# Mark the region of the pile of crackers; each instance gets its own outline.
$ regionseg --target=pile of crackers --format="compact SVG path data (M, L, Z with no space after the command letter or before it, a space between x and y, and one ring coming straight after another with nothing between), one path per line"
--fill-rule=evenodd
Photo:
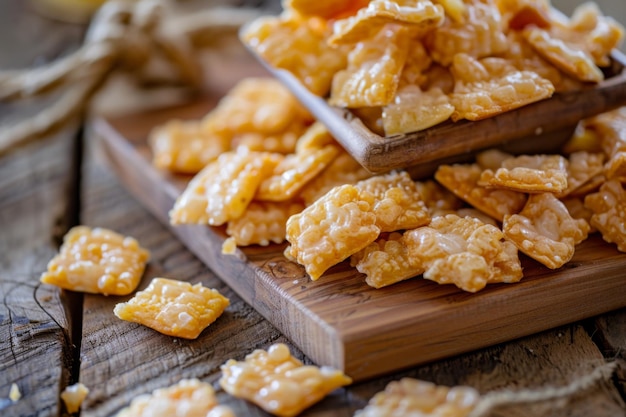
M365 276L365 283L378 289L417 276L475 293L490 283L514 283L523 278L520 253L553 270L571 261L577 246L595 232L626 252L626 190L626 109L618 109L580 122L573 136L559 154L509 154L492 148L478 153L471 163L439 166L432 177L415 179L402 169L375 175L360 166L282 84L271 78L242 79L202 120L173 121L153 130L150 139L157 168L195 175L170 212L171 223L224 226L228 236L222 252L235 253L237 247L287 243L284 256L302 265L312 280L319 279L333 266L346 260ZM420 130L448 120L477 120L509 111L560 92L589 88L604 79L611 52L622 40L625 30L591 3L578 7L570 19L553 10L546 0L351 0L314 2L286 0L282 15L258 18L242 29L241 39L272 66L290 71L312 92L326 98L329 104L354 110L387 136Z

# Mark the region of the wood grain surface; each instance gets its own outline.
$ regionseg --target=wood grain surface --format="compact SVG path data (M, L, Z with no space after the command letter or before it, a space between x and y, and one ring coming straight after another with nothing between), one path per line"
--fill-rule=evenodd
M64 304L65 293L39 285L39 274L45 269L47 261L56 253L58 239L64 230L63 213L67 208L66 191L71 178L68 168L71 155L71 141L63 137L56 137L41 147L28 147L12 155L0 159L0 218L2 222L0 248L0 339L2 344L0 350L0 409L4 415L24 416L29 415L58 415L61 410L58 399L60 389L69 382L72 351L69 325L65 317ZM16 384L26 401L11 402L7 399L11 384Z
M0 416L66 416L58 393L69 383L79 380L90 389L81 415L95 417L111 416L136 396L174 383L184 377L197 377L214 385L220 401L233 407L237 416L269 416L258 407L225 394L216 383L221 374L218 366L230 358L241 359L255 348L266 348L276 342L285 342L306 364L314 361L239 296L194 254L126 188L105 162L100 148L92 147L95 138L89 137L81 176L74 169L74 129L15 150L0 159L0 299ZM491 415L513 417L524 416L613 417L626 416L624 393L626 346L625 308L513 340L360 382L336 391L302 415L350 417L389 382L407 376L447 385L467 384L484 393L497 389L543 388L564 385L609 361L621 361L614 377L566 400L496 409ZM125 297L85 296L84 307L79 296L48 286L39 286L37 281L68 227L76 223L108 227L124 234L133 235L152 251L152 258L141 285L145 287L152 276L163 275L220 288L232 301L224 315L194 341L178 340L114 318L111 308ZM82 28L46 20L29 10L28 3L18 0L0 1L0 69L37 65L70 50L80 38ZM45 102L37 100L24 106L0 105L0 125L34 113ZM16 382L23 396L15 403L8 399L11 384ZM70 325L83 324L72 330ZM81 190L73 189L82 182ZM81 355L73 355L78 347Z
M565 267L552 271L527 258L523 258L524 280L514 285L494 285L476 294L468 294L450 285L441 286L426 280L414 279L376 290L365 284L363 276L345 262L333 268L316 281L311 281L300 266L285 259L283 255L284 245L244 248L234 256L220 253L224 238L223 229L190 225L173 227L172 231L232 288L315 361L341 369L357 381L508 340L626 306L626 299L621 292L626 256L595 235L577 247L575 256ZM146 141L148 132L163 119L189 119L210 107L214 100L207 99L181 108L94 122L94 130L102 140L105 153L122 181L164 224L168 224L168 213L188 179L168 175L154 168Z
M81 296L39 285L39 276L57 249L62 235L75 217L74 192L75 176L74 127L47 139L46 143L32 143L0 157L0 414L4 416L57 416L63 411L59 401L60 390L71 381L73 349L70 322L66 317L68 303L77 301ZM0 70L14 69L44 63L74 48L82 32L82 28L65 26L30 13L25 2L7 1L0 4L0 28L12 27L16 20L21 24L29 26L29 31L4 32L0 38ZM35 113L45 104L42 100L18 105L0 104L0 129L16 121ZM7 397L13 383L18 387L23 399L14 403Z

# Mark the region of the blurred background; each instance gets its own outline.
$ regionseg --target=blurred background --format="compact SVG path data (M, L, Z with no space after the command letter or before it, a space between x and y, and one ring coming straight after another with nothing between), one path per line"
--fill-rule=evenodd
M20 69L38 67L51 62L70 53L79 47L93 11L106 0L0 0L0 70ZM232 84L231 78L240 76L224 68L244 68L254 75L257 70L252 67L256 64L237 39L236 32L231 30L230 35L206 36L202 41L219 42L215 45L209 45L198 58L202 60L202 75L206 89L220 92ZM226 8L251 11L258 14L277 14L280 10L280 0L179 0L175 2L177 10L200 10ZM626 25L626 3L622 0L596 0L603 13ZM123 103L116 99L113 106L108 105L111 101L104 98L101 107L105 113L114 111L123 112L136 105L130 101ZM552 0L552 4L569 16L576 7L585 2L581 0ZM0 126L9 121L13 112L13 106L9 107L0 101ZM163 100L185 100L174 92L166 96ZM147 101L158 107L161 98L151 96ZM129 88L129 83L117 77L114 81L125 88ZM46 100L38 100L33 109L46 105ZM115 97L119 97L117 90L107 88ZM207 15L197 15L196 25ZM621 51L626 51L626 41L621 46ZM134 98L133 94L127 95L130 100ZM228 21L228 17L221 20Z
M604 15L610 16L626 27L626 0L597 0L592 2L597 4ZM551 3L554 7L560 10L568 16L570 16L575 8L581 4L590 2L591 1L575 0L552 0ZM626 39L622 44L620 48L621 52L626 52Z
M30 2L33 7L50 16L55 16L66 21L85 22L92 11L106 0L27 0L24 2ZM227 5L256 6L267 7L269 4L278 9L281 0L195 0L178 0L182 3L194 3L214 6ZM605 14L611 16L621 22L626 24L626 5L624 0L595 0ZM571 14L575 7L585 2L582 0L552 0L553 5L568 15Z
M595 2L600 8L603 13L604 14L612 17L624 25L626 25L626 2L623 0L596 0ZM579 5L587 2L588 1L576 0L552 0L552 5L556 8L562 11L567 15L570 16L573 10ZM624 51L624 44L620 50Z

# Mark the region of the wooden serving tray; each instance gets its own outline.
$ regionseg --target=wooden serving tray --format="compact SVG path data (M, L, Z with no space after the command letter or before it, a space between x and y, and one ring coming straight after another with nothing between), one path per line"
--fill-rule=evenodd
M463 120L456 122L447 121L422 131L386 137L381 136L371 130L349 110L330 106L324 98L314 95L289 71L271 66L252 49L248 49L271 74L282 82L318 120L322 122L349 153L364 167L374 173L407 168L415 172L432 173L439 164L458 160L458 156L467 157L472 152L496 146L511 153L529 153L554 152L569 138L580 120L621 106L626 104L626 56L616 49L612 54L612 63L606 70L606 80L579 91L555 94L550 98L492 117L478 121Z
M582 319L626 306L624 291L626 255L594 235L580 245L572 261L562 268L552 271L528 258L522 258L525 277L520 283L492 285L477 294L466 293L451 285L440 285L417 277L377 291L365 284L363 276L345 262L333 268L317 281L311 281L300 266L285 259L282 254L285 245L243 248L234 255L223 255L220 248L226 236L222 228L188 225L171 228L187 247L220 276L223 281L289 338L310 358L319 365L329 365L341 369L357 381L509 340ZM123 184L164 224L168 224L168 212L190 178L173 176L153 168L146 138L151 127L173 118L188 119L199 118L215 105L216 98L208 98L189 105L165 111L146 113L109 120L95 119L91 127L100 139L103 153Z

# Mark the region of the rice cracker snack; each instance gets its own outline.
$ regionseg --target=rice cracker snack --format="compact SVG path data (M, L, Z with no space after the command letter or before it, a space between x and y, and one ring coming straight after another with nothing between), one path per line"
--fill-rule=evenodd
M574 219L569 213L565 205L551 193L531 194L524 208L520 213L504 216L503 229L505 236L527 255L552 269L556 269L568 262L573 256L576 245L586 239L589 231L589 224L583 219Z
M190 379L184 379L169 387L157 389L150 394L141 395L133 399L129 405L118 412L114 417L194 417L198 416L209 417L235 417L233 411L228 407L218 403L215 392L211 385L195 378Z
M423 416L436 416L467 417L478 404L481 398L479 392L470 386L460 386L448 387L412 378L405 377L399 380L388 383L384 390L376 394L371 398L366 407L356 412L354 417L402 417L410 415Z
M219 317L229 304L229 300L214 289L205 288L201 283L193 285L189 283L165 278L154 278L146 289L137 293L129 301L117 304L114 309L114 314L120 319L141 324L167 335L189 339L196 339L202 331Z
M222 374L219 384L228 393L236 397L251 401L269 413L281 417L290 417L298 415L304 410L319 401L332 391L340 387L351 384L352 380L341 371L325 366L319 367L312 365L305 365L291 354L288 347L280 342L271 346L266 350L258 349L247 355L244 361L229 360L221 366Z
M287 223L287 239L291 245L285 250L285 255L304 266L311 279L316 280L330 267L346 259L350 256L376 240L381 230L376 224L376 216L373 210L374 196L366 192L362 192L355 186L347 184L334 188L300 213L290 217Z
M74 291L108 295L127 295L134 291L139 283L150 255L148 251L140 246L134 238L121 235L113 231L103 228L92 228L85 226L76 226L65 235L63 243L58 254L48 263L47 271L42 274L40 279L42 283L51 284L66 289Z
M500 229L490 224L486 224L476 218L466 217L462 218L453 214L435 217L428 226L418 228L405 232L404 239L407 246L409 258L414 265L424 268L424 278L443 284L451 283L467 292L475 292L481 290L489 283L511 283L519 281L523 276L521 265L516 247L507 240Z

